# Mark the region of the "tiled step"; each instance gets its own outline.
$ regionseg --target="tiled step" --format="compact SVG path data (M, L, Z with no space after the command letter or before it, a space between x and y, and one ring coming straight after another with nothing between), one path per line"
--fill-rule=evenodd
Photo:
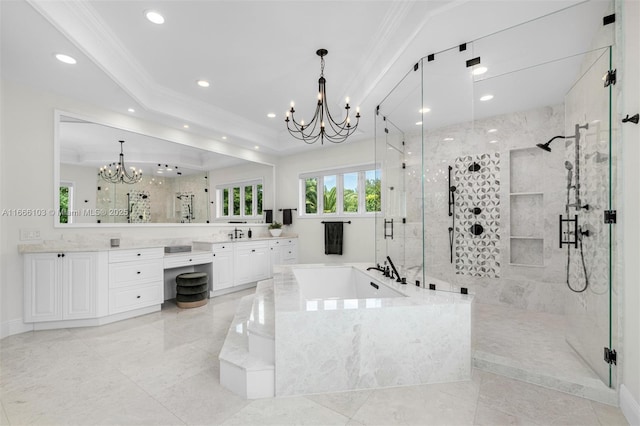
M251 312L247 326L248 334L248 345L250 354L270 364L275 364L275 317L274 302L273 279L262 281L257 283L256 290L253 300Z
M249 350L249 342L247 330L247 326L250 319L253 303L254 295L249 295L241 299L219 355L220 367L220 381L223 386L244 398L251 399L273 397L275 386L274 382L275 378L274 362L268 363L262 359L251 354Z

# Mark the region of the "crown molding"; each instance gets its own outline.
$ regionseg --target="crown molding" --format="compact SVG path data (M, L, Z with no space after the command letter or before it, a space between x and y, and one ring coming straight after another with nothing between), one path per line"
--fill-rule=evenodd
M227 135L235 141L244 141L248 145L259 144L277 151L281 150L278 140L278 132L264 126L258 125L239 116L201 101L194 99L172 90L155 82L151 75L144 69L106 24L102 20L97 12L89 2L68 0L59 1L35 0L26 0L29 4L69 40L142 107L149 111L193 123L204 128Z

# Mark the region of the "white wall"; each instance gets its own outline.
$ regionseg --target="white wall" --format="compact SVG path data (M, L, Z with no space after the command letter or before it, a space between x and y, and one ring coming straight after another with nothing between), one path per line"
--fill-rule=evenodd
M640 424L640 269L640 185L640 125L628 123L620 125L622 136L621 153L622 181L619 199L620 209L620 224L622 236L622 254L621 291L623 315L621 319L622 345L620 356L622 373L621 377L620 402L623 412L630 423L636 425ZM622 67L619 71L622 95L618 109L619 118L640 112L640 28L640 1L626 1L621 4L623 12L623 39L620 47L624 56Z
M239 148L182 131L116 113L61 96L2 80L1 89L1 139L0 176L2 209L54 209L54 108L84 116L93 117L96 121L168 140L243 158L247 160L273 164L276 160L272 156ZM84 241L97 238L106 241L111 237L123 240L151 240L166 239L172 241L205 237L227 232L222 228L211 225L192 225L129 227L53 228L54 218L48 215L39 217L13 216L9 213L0 216L1 250L0 293L0 337L26 330L22 322L23 280L22 259L17 249L21 229L38 229L45 240L61 240Z
M303 153L281 158L276 169L277 195L276 210L286 208L299 208L299 174L308 172L324 170L374 162L374 144L372 140L356 142L349 142L336 146L323 146ZM293 232L299 234L299 263L373 262L375 258L375 237L374 233L375 219L371 218L358 218L324 219L325 220L352 220L351 224L344 224L344 236L343 255L324 255L324 226L320 223L323 218L300 218L298 209L298 215L294 213L293 224L285 228L285 232ZM282 213L277 210L274 214L274 220L282 222Z

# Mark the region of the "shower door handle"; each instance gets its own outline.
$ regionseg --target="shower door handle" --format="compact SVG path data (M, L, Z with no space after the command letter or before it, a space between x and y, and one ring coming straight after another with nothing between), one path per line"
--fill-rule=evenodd
M389 236L392 240L393 238L393 219L388 220L384 219L384 239L388 238ZM389 234L387 233L388 227L389 224L390 226L390 232Z

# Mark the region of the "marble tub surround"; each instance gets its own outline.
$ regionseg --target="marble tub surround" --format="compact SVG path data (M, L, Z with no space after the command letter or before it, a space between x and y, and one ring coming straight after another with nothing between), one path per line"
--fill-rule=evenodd
M376 271L366 271L367 264L351 264L339 266L345 268L353 268L367 275L379 285L387 286L405 296L370 299L306 299L301 292L294 274L295 269L327 267L335 269L334 265L297 265L293 267L281 267L274 277L275 322L276 396L306 394L469 380L471 368L471 316L473 296L446 292L432 291L411 285L402 285L382 276Z

